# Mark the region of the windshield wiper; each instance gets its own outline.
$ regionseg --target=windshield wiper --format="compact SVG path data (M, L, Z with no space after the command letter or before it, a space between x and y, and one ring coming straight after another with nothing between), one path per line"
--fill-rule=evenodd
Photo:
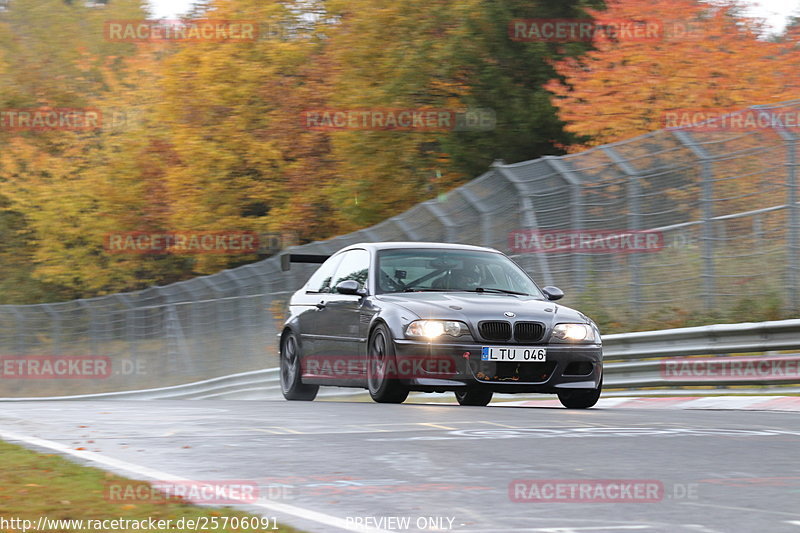
M435 288L418 288L408 287L403 290L403 292L476 292L481 293L485 292L490 293L499 293L529 296L530 294L521 292L495 288L483 288L469 289L453 288L447 289L443 288L439 289Z
M477 292L481 293L483 292L500 293L516 295L523 295L528 296L531 294L521 292L503 289L495 288L485 288L480 287L470 290L465 290L468 292Z
M406 287L403 292L446 292L451 290L449 289L426 288L425 288L414 288Z

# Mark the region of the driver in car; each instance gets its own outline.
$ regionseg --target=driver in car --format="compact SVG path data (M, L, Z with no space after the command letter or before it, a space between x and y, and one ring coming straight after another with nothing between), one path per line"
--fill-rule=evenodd
M450 270L447 274L438 279L434 284L434 288L454 289L473 290L479 287L481 282L481 275L478 265L474 264L465 264L463 268Z

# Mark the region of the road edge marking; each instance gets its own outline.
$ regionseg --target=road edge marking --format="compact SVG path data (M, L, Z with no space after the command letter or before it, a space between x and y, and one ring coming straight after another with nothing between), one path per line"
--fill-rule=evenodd
M0 438L6 441L13 441L25 443L33 447L42 448L75 457L88 462L104 465L113 469L156 480L169 481L193 481L186 478L144 466L105 456L96 452L73 449L66 445L53 441L0 429ZM306 520L319 523L348 531L363 533L391 533L386 530L359 525L338 517L292 505L267 500L254 503L245 501L240 503L253 507L259 507L269 511L287 514Z

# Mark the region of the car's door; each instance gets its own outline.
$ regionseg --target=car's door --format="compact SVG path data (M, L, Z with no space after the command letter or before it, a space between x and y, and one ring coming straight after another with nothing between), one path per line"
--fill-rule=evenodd
M362 288L367 288L370 259L369 251L362 249L352 249L342 254L342 259L336 270L331 283L331 292L327 297L323 307L318 314L318 323L317 328L321 336L320 340L322 352L341 368L347 379L361 380L364 372L358 367L366 340L362 337L366 328L362 327L362 314L365 298L355 295L340 294L335 290L338 284L346 280L356 280Z
M326 301L330 295L333 278L336 269L343 255L339 254L333 256L324 262L310 278L302 291L298 291L292 303L296 306L297 319L303 356L318 356L324 348L320 330L320 312L324 307Z

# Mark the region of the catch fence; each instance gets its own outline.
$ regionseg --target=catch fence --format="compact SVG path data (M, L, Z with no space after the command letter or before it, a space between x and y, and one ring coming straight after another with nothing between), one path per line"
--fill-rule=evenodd
M709 321L765 320L800 309L799 253L800 211L797 187L799 129L780 125L739 131L710 128L704 131L688 128L663 130L575 154L510 164L496 162L485 174L437 199L426 201L375 226L327 240L292 248L295 253L328 254L352 243L387 241L440 241L486 245L507 252L542 285L557 285L568 293L563 303L576 306L599 321L625 332L627 325L651 324L650 330L673 326L687 317L707 317ZM314 265L297 265L283 273L278 256L212 275L141 291L60 303L0 306L0 357L64 356L105 357L112 363L112 373L100 379L0 379L0 396L48 396L158 387L277 366L276 339L289 295L307 279ZM779 117L800 114L800 100L749 109ZM628 246L640 230L656 236L651 247ZM555 241L558 251L546 248Z

